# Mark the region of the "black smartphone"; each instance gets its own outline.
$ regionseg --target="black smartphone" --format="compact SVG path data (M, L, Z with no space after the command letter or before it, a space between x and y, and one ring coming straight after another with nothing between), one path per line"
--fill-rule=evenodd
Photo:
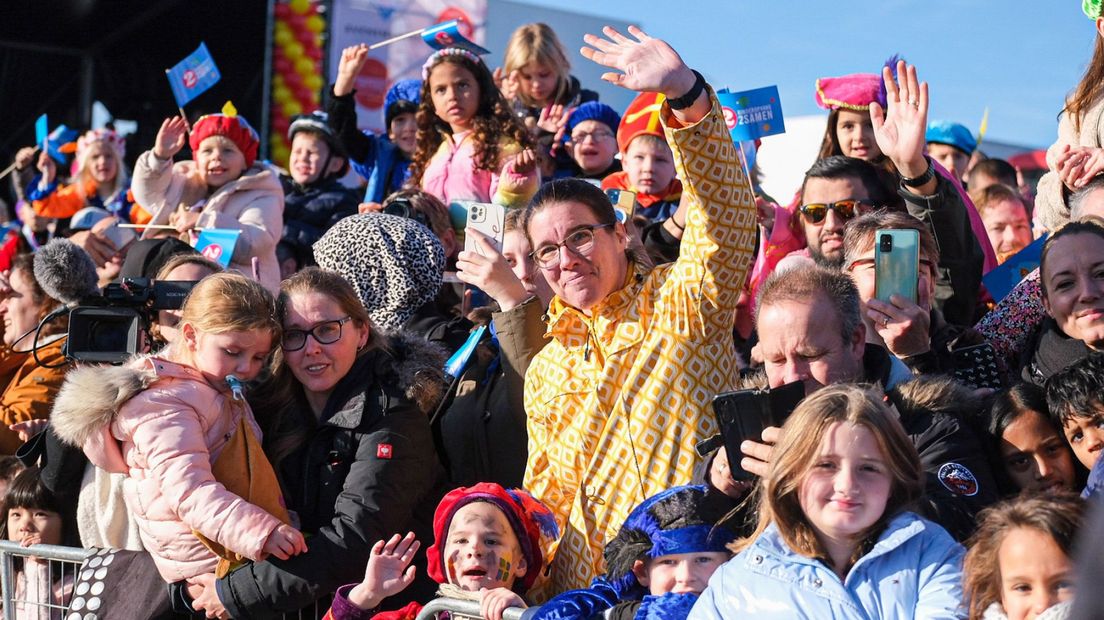
M957 380L966 385L975 388L988 388L999 389L1003 388L996 352L990 343L980 344L953 350L952 357L954 366L953 375Z
M746 439L760 441L763 429L772 426L781 427L792 412L805 396L804 382L797 381L771 390L750 389L722 393L715 396L712 405L723 437L733 480L748 480L754 476L740 466L741 455L740 444Z

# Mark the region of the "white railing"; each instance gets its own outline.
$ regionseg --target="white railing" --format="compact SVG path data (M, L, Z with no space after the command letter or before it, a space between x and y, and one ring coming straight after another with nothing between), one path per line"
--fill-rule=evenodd
M438 613L449 612L452 618L461 617L465 618L482 619L479 602L447 598L437 598L426 604L418 615L416 620L433 620ZM503 612L503 620L520 620L523 610L522 608L510 607Z

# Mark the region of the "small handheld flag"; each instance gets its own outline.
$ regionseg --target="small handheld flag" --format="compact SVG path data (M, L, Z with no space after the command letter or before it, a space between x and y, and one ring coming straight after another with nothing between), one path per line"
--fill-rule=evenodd
M188 103L218 82L221 76L215 63L205 44L201 43L195 51L166 72L174 97L179 108L183 108Z
M227 269L230 265L238 238L241 234L241 230L208 228L200 232L194 247L205 257L218 263Z
M468 39L459 32L459 20L452 20L445 22L399 35L373 44L368 47L371 51L405 39L420 35L426 44L437 50L453 47L467 50L478 55L485 55L491 52Z
M43 114L35 120L35 144L45 150L47 149L47 142L49 130L48 119L47 114Z
M726 123L735 142L753 141L760 138L785 132L784 120L777 85L763 88L733 93L719 92L718 96Z

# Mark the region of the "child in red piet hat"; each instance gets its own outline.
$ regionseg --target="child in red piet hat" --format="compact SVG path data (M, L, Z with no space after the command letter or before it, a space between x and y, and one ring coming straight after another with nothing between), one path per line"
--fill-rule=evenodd
M602 188L635 191L638 207L635 215L645 217L651 222L666 220L677 209L682 193L682 185L676 175L673 154L666 140L660 118L660 111L664 97L657 93L641 93L633 101L622 116L616 136L621 156L622 171L607 176L602 183Z
M273 293L278 292L280 275L276 254L276 246L282 233L284 196L277 171L264 162L256 161L260 139L248 122L238 114L228 101L221 114L205 115L196 121L190 131L184 118L178 116L164 120L153 148L140 156L136 163L132 187L135 199L152 214L151 225L171 225L181 234L208 228L241 230L230 260L230 268L256 278ZM173 163L172 159L183 147L186 141L190 145L194 160ZM149 227L142 238L154 237L159 230Z
M496 483L480 483L473 486L455 489L445 496L436 509L433 522L434 543L427 551L429 575L440 584L443 595L480 601L482 617L488 620L501 620L503 611L510 607L527 607L523 596L544 573L549 559L545 555L559 534L553 515L543 504L522 489L506 489ZM415 620L423 605L412 602L398 611L380 612L376 610L382 600L401 591L413 582L415 569L410 565L420 545L412 532L401 538L397 533L388 541L380 540L373 546L363 582L340 587L324 620Z

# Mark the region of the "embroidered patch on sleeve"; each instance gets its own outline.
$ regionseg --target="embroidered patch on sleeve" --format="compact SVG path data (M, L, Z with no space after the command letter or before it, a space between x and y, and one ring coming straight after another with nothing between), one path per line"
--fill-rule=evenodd
M377 445L377 450L376 454L377 458L382 459L391 459L393 454L393 449L391 444L381 443Z
M939 470L937 475L939 480L943 486L953 493L969 497L977 494L979 490L979 485L976 478L969 469L962 465L954 462L950 462L942 465Z

